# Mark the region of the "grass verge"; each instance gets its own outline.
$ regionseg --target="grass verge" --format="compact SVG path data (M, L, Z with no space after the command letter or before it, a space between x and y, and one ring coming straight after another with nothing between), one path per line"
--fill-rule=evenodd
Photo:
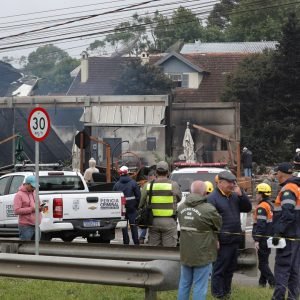
M8 278L4 277L0 277L0 299L4 300L60 300L137 300L144 299L144 289L122 287L108 286L93 284L74 283L42 280ZM231 300L237 300L270 299L272 295L272 290L267 288L265 289L253 287L238 286L234 286L233 289ZM158 300L174 300L177 296L177 291L170 291L168 292L158 292ZM207 299L208 300L212 300L213 299L209 293Z

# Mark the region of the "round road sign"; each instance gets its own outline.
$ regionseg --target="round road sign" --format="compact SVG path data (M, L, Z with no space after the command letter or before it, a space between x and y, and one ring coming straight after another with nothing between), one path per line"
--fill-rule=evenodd
M30 114L28 120L28 129L31 136L34 140L39 142L44 140L47 136L49 134L50 128L50 119L48 114L46 110L40 107L36 107L38 108L33 109Z

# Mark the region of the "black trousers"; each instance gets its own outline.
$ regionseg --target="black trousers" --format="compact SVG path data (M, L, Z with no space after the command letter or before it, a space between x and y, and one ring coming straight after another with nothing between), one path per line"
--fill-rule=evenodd
M275 286L275 281L274 276L269 266L269 257L271 252L271 248L268 248L266 240L263 240L259 242L258 259L258 268L260 272L259 285L265 286L268 282L270 286Z
M300 292L300 241L294 241L286 240L286 247L282 249L277 249L276 254L274 275L275 273L275 283L276 281L275 289L273 295L272 300L281 300L285 299L285 294L288 290L288 300L298 300Z
M237 261L239 245L237 242L232 244L220 244L220 250L219 248L217 259L213 265L213 268L211 280L211 291L213 296L217 298L223 298L227 296L231 293L231 286L233 274L236 269L237 265Z
M132 238L133 241L135 245L137 245L139 244L138 231L138 226L134 224L137 216L137 211L133 211L129 213L126 213L126 219L128 220L131 232ZM130 240L128 232L128 227L124 228L122 228L123 239L123 243L125 244L129 244Z

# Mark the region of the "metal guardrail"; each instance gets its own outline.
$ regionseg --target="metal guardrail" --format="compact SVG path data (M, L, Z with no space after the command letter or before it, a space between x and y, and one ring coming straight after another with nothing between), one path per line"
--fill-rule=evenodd
M41 242L39 246L39 251L41 255L54 256L76 257L100 259L122 260L131 261L141 261L166 260L179 262L180 260L179 248L169 247L132 246L109 244L87 244L79 243ZM252 277L257 277L257 256L255 248L247 248L240 251L238 259L238 268L235 272ZM35 246L33 242L10 241L9 239L6 240L0 240L0 249L2 253L35 254Z
M156 299L156 291L164 291L177 289L180 271L180 267L179 262L163 260L157 260L146 262L127 261L100 259L74 258L72 257L60 257L54 256L49 259L50 256L14 254L0 253L0 275L3 276L65 281L101 284L145 288L145 300L151 300Z
M6 239L1 239L0 242L0 275L33 278L84 282L145 288L145 299L150 300L156 299L156 291L163 290L172 290L177 289L178 285L180 269L180 259L179 248L156 247L144 246L131 246L107 244L85 244L81 243L41 242L39 248L40 256L33 256L35 253L35 242ZM255 249L249 248L241 251L238 260L238 269L236 272L253 277L257 277L257 261ZM95 269L102 274L94 277ZM15 253L7 256L4 253Z
M124 260L133 261L169 260L172 261L180 261L179 248L169 247L130 246L109 244L94 244L74 243L46 242L41 242L39 245L39 251L40 255L55 256L78 257L102 259ZM35 248L34 242L8 241L0 240L0 249L2 253L34 254Z

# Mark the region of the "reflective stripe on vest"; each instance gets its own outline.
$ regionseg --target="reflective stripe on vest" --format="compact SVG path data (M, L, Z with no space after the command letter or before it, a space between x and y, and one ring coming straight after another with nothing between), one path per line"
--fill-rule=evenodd
M126 201L133 200L137 199L136 198L135 196L130 196L132 197L126 197Z
M171 216L175 215L174 201L174 197L172 191L172 183L166 183L154 182L152 189L151 207L152 207L153 216L162 217L171 217ZM149 196L150 184L148 182L147 187L147 193Z
M287 204L291 204L295 206L294 210L300 210L300 187L298 186L294 183L287 183L287 184L283 186L278 195L275 201L274 211L276 211L277 212L282 210L282 205ZM284 192L288 190L290 191L296 196L296 200L292 199L286 199L281 201L281 197Z
M272 204L266 201L263 201L259 203L255 210L253 216L253 220L256 224L258 219L262 220L266 220L267 223L271 223L272 222L273 214L273 209ZM259 208L263 208L266 212L267 216L261 216L257 214L257 212Z

